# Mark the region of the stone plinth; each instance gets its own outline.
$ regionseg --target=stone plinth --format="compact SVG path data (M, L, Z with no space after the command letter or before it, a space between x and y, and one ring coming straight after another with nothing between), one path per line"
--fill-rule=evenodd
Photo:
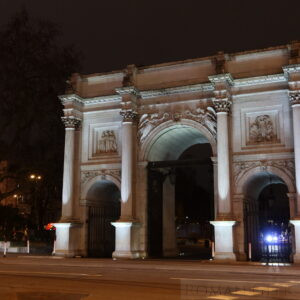
M233 252L233 226L235 225L236 221L210 221L210 223L214 226L215 236L215 256L214 258L218 260L221 259L232 260L236 260L236 256Z
M113 258L127 258L131 259L138 258L140 257L140 253L137 251L133 250L134 246L133 233L133 227L138 225L137 223L131 222L117 221L119 222L114 222L110 223L115 227L115 238L116 244L115 242L116 247L114 252L112 253Z
M78 222L67 222L63 223L53 223L56 228L56 246L55 255L59 256L70 257L74 257L78 255L81 255L79 248L80 234L80 228L82 224Z

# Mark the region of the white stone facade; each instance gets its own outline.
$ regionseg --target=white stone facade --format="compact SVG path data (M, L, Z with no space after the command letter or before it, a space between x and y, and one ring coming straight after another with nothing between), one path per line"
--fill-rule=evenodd
M243 202L246 196L247 184L260 172L269 172L281 178L288 188L291 221L295 226L296 241L294 258L299 261L300 253L299 237L300 227L297 220L300 216L300 97L300 69L299 42L287 45L268 49L232 54L219 53L215 56L138 68L130 64L125 70L104 74L82 75L74 74L67 94L60 96L64 109L66 129L66 138L62 219L58 226L57 253L66 256L87 255L88 191L94 182L105 180L112 181L121 191L121 218L112 224L116 230L116 245L113 256L132 258L147 257L147 161L176 160L185 149L196 143L209 142L212 148L215 174L215 219L211 221L215 229L216 259L245 259ZM172 238L165 242L165 247L174 252ZM168 218L172 217L173 212L169 212Z

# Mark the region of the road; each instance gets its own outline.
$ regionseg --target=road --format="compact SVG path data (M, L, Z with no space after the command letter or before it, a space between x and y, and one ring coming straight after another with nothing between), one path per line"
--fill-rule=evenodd
M0 300L72 300L121 299L140 300L157 299L161 300L168 299L194 300L199 299L212 299L227 300L250 299L300 299L300 266L269 266L242 264L220 264L213 262L209 262L174 260L134 260L88 259L80 258L70 259L50 257L18 256L10 256L0 259Z

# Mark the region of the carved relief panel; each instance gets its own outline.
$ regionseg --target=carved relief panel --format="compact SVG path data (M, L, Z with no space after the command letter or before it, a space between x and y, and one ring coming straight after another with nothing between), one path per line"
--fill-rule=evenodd
M242 142L242 149L244 148L263 147L278 146L282 145L282 141L283 129L281 124L283 124L282 117L282 110L281 106L271 107L274 109L266 108L262 108L242 110L241 112L242 130L241 134Z
M274 121L270 115L264 114L266 115L259 115L253 120L249 120L249 138L247 142L247 144L267 143L272 142L277 142L277 136Z
M114 157L119 156L120 143L119 142L119 128L116 126L103 126L91 125L90 129L89 142L89 159L101 158L110 157Z

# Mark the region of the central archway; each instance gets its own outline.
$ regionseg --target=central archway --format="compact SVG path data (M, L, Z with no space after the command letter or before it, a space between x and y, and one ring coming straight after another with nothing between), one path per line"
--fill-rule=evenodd
M145 153L147 154L148 166L148 253L149 257L172 257L176 256L209 258L211 252L210 248L213 232L209 221L214 220L213 169L211 160L214 150L210 142L211 136L207 137L205 131L189 124L175 123L163 127L149 140Z

